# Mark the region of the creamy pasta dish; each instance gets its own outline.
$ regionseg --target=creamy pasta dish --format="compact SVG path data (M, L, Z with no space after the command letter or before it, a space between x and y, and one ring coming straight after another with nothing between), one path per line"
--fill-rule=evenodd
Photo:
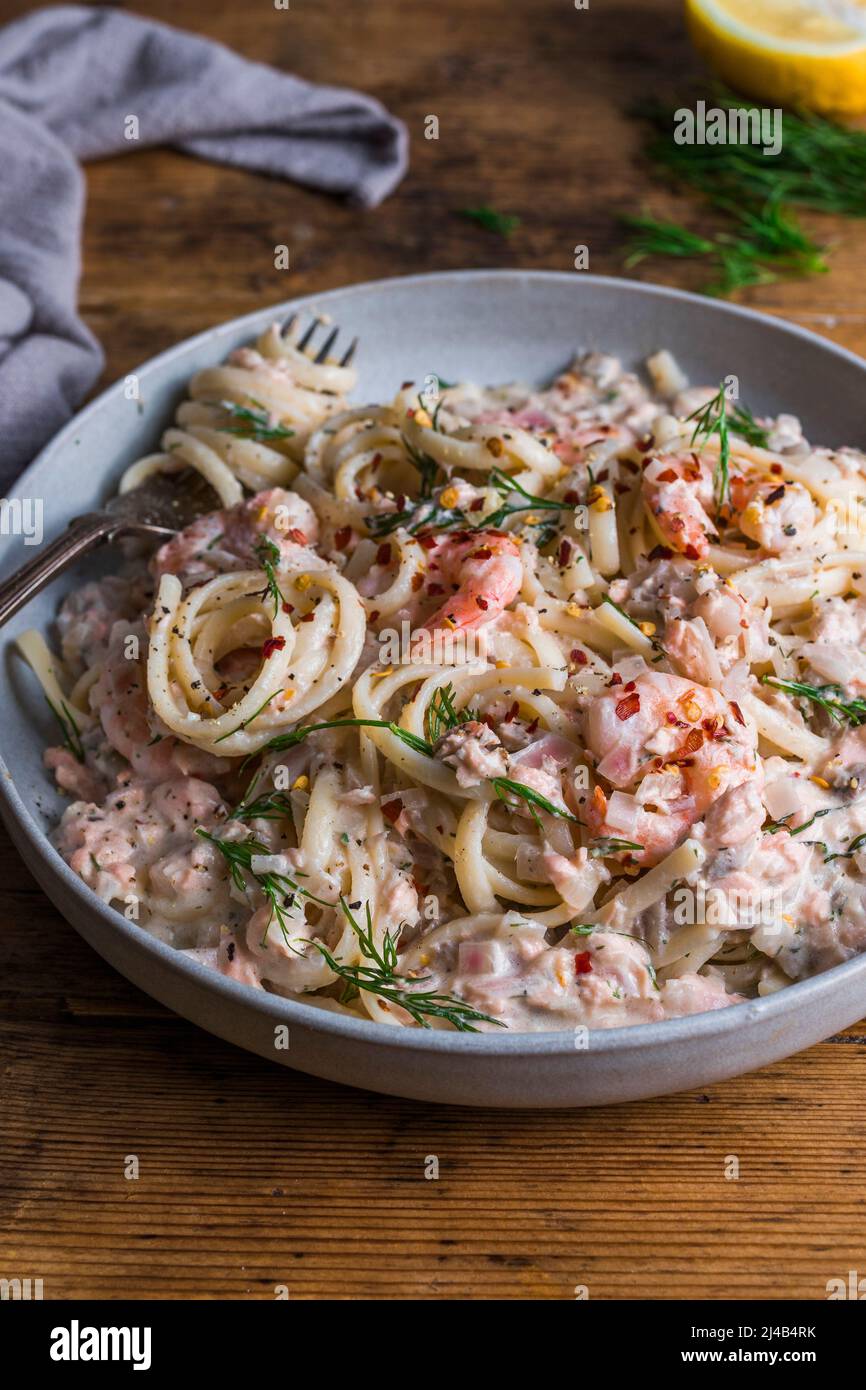
M214 508L149 556L128 553L108 577L84 584L62 601L52 644L33 631L19 639L63 732L45 760L69 802L54 836L59 852L102 901L195 960L249 986L392 1026L525 1031L623 1026L726 1007L827 969L866 948L866 522L866 455L809 443L794 415L757 418L740 398L737 380L691 386L673 356L661 350L635 375L609 354L586 352L544 389L456 384L434 377L402 384L391 403L352 405L353 370L312 360L279 327L195 377L160 450L128 469L121 486L196 469L214 489Z

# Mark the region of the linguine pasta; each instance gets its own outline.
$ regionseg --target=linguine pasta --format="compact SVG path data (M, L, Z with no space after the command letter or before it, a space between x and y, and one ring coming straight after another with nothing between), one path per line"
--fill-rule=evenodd
M866 458L855 449L813 447L792 415L756 419L737 398L736 382L693 388L668 352L649 359L645 381L606 354L584 353L546 389L405 382L390 404L351 406L352 370L309 358L275 327L223 364L197 374L160 451L131 466L122 490L155 473L194 468L211 484L220 505L143 561L70 593L57 616L58 654L34 631L19 640L64 733L45 759L70 802L55 833L59 851L102 900L200 962L252 986L393 1026L530 1030L616 1026L700 1012L765 994L849 958L866 946L863 875L866 865L866 534Z

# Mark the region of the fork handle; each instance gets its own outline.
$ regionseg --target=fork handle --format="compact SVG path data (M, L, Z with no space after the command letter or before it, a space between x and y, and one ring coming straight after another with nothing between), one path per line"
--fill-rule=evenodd
M119 528L116 519L104 514L92 513L73 520L63 533L0 585L0 625L2 625L57 575L79 557L100 545L118 532Z

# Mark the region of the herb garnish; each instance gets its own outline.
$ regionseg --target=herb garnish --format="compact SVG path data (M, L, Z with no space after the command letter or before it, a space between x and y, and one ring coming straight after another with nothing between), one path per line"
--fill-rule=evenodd
M258 716L276 696L280 694L281 690L276 690L266 697L259 707L245 719L233 728L217 738L213 743L217 744L226 740L236 733L241 731L254 721Z
M866 700L859 698L849 701L844 700L840 687L828 684L819 687L803 682L775 677L766 674L761 676L761 682L778 689L796 698L807 699L820 707L836 722L848 721L856 727L866 722Z
M558 807L532 788L506 777L494 777L491 782L497 796L510 811L516 808L508 800L509 795L519 798L527 804L534 821L540 826L541 822L534 808L538 806L549 814L580 824L578 818L568 811Z
M458 210L459 215L478 224L485 229L506 238L510 237L521 224L521 219L516 215L500 213L488 205L480 205L473 208L467 207Z
M280 441L294 436L295 431L281 425L271 425L268 410L259 402L254 402L257 408L253 409L225 400L219 403L221 408L227 412L239 423L234 426L225 426L219 431L259 442L271 442Z
M279 547L269 538L263 535L256 543L254 550L255 557L267 577L267 585L262 595L269 593L273 599L274 607L273 617L276 618L285 599L280 589L276 574L276 568L279 564L281 553Z
M590 857L597 858L608 857L624 851L642 851L646 848L641 844L617 837L597 837L595 841L589 850Z
M254 873L251 866L253 856L268 855L274 853L259 840L252 838L240 842L223 840L198 826L195 833L215 846L226 861L233 884L246 896L250 890L247 875L254 881L270 904L270 913L262 939L265 943L272 920L276 919L285 940L292 950L284 911L293 905L295 895L308 898L322 907L332 906L302 887L288 875L278 872Z
M260 752L267 750L279 751L296 746L310 734L320 730L345 727L376 727L388 730L412 749L429 757L433 757L433 749L428 742L397 724L389 721L370 719L347 718L321 722L309 725L301 726L290 732L276 736L255 753L249 755L242 767Z
M340 962L322 942L312 939L307 943L316 948L334 973L347 985L351 999L360 991L370 993L405 1010L417 1025L429 1029L431 1018L443 1019L461 1032L478 1032L473 1023L483 1022L500 1026L506 1026L451 995L433 991L418 990L417 986L426 982L429 976L411 977L398 974L397 937L386 930L381 949L376 946L369 903L366 904L366 927L358 922L346 900L341 896L340 906L358 940L359 947L366 964L348 966Z
M713 397L702 407L688 416L687 420L696 422L690 439L693 447L700 437L706 441L715 433L719 437L719 456L713 475L714 492L717 509L721 509L730 498L730 478L729 473L730 445L728 433L727 398L724 382Z
M866 843L866 833L861 833L853 838L850 842L847 850L842 851L829 854L824 858L824 863L828 863L836 859L846 857L851 857L863 847Z
M425 714L426 733L430 744L434 746L442 734L464 722L468 722L477 719L476 713L469 709L456 710L453 703L455 693L453 683L449 682L445 685L437 688Z
M46 702L54 715L62 731L64 744L79 763L85 763L85 752L80 730L71 711L65 701L61 701L61 710L60 712L50 699L46 696Z

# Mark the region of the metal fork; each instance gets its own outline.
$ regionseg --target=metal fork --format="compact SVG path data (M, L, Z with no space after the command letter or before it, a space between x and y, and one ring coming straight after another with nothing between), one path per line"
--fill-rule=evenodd
M186 469L173 474L158 474L134 489L111 498L102 509L73 519L66 530L0 586L0 627L60 573L82 556L102 545L130 535L165 541L187 526L199 516L220 506L216 493L195 470ZM316 330L327 321L317 316L294 345L319 365L326 362L339 336L340 328L334 327L313 357L310 349ZM340 361L341 368L349 365L359 343L355 337ZM283 334L288 336L298 319L294 313L283 326Z

